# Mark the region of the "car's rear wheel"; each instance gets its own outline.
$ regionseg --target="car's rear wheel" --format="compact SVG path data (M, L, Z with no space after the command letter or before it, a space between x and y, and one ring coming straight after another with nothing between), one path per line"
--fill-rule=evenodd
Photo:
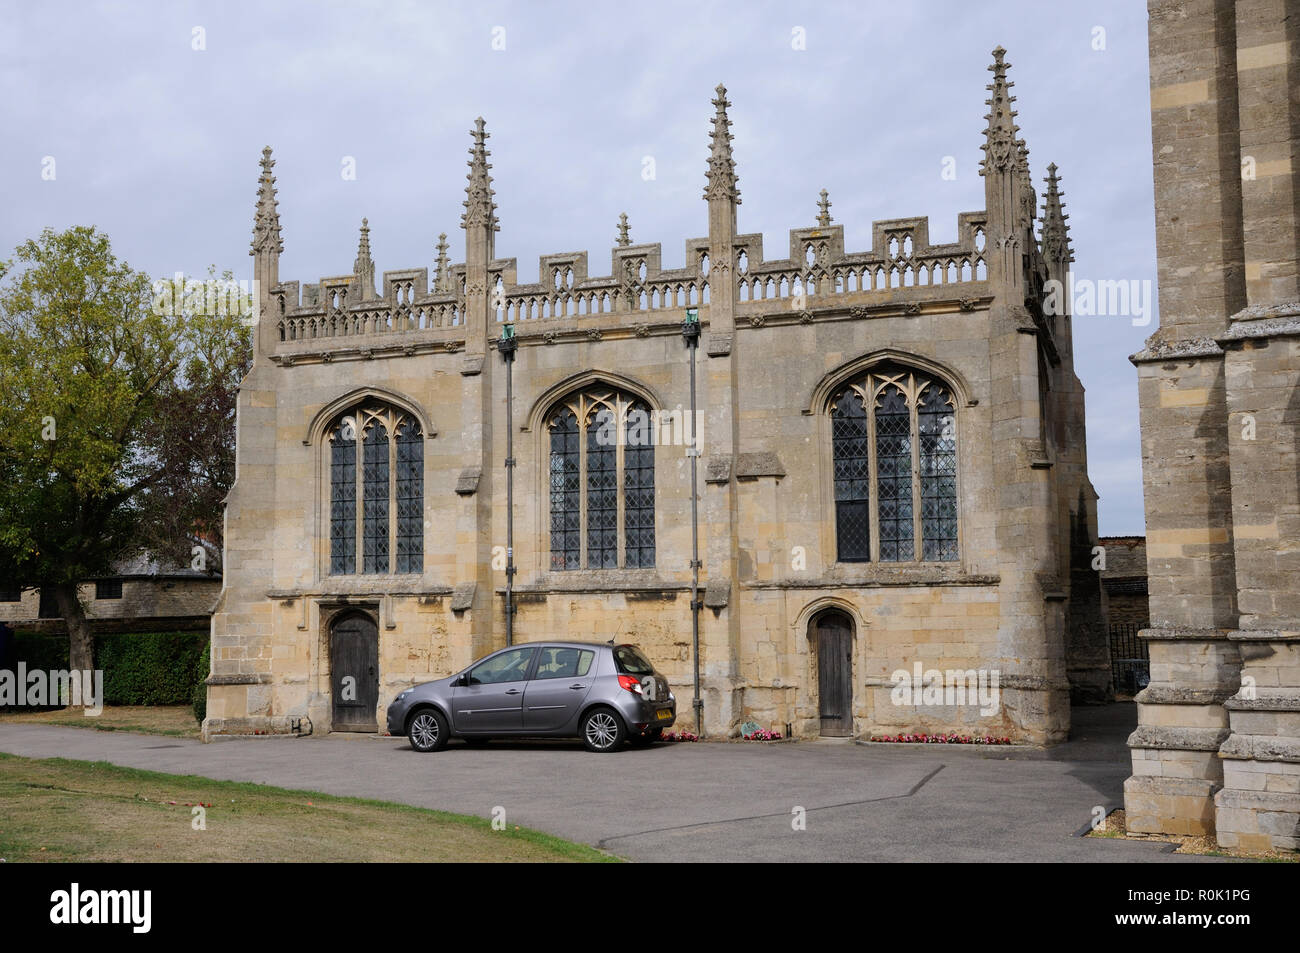
M581 732L584 743L588 750L601 753L614 751L622 747L627 735L626 729L621 718L611 708L597 707L588 712L581 721Z
M407 728L408 739L412 748L419 752L430 752L440 750L446 746L449 734L446 720L440 712L432 708L419 709L412 717Z
M656 726L648 731L644 734L630 737L629 742L636 747L647 747L657 742L661 739L664 729L660 726Z

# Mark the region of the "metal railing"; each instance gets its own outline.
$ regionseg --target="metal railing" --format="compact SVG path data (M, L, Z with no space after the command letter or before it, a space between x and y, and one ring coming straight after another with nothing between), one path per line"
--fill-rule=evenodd
M1134 623L1112 623L1109 627L1109 639L1113 685L1115 693L1133 695L1145 688L1150 680L1149 650L1146 641L1138 637L1138 632L1147 625Z

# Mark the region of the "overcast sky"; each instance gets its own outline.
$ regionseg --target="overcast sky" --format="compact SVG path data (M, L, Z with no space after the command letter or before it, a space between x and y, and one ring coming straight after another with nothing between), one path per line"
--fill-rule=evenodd
M606 274L619 212L628 213L634 242L662 242L665 268L682 265L684 241L707 233L703 187L714 86L728 86L741 192L740 230L763 233L768 258L785 257L789 228L814 224L818 190L827 188L850 252L869 248L871 221L924 214L933 242L955 241L957 213L984 208L979 162L992 48L1005 46L1033 176L1040 182L1049 161L1060 166L1079 279L1155 281L1155 260L1145 5L1137 0L841 3L558 3L4 2L0 2L0 71L3 75L0 256L44 229L91 223L110 234L117 255L155 276L229 268L246 277L260 148L274 147L284 242L280 278L306 281L351 272L361 217L368 216L377 271L432 265L438 232L448 232L453 260L463 260L461 212L470 129L477 115L486 117L501 224L496 254L518 259L520 281L535 281L539 254L588 249L593 274ZM1087 392L1089 460L1105 536L1144 532L1135 369L1127 360L1159 322L1153 309L1150 326L1136 327L1132 316L1075 317L1075 362ZM955 160L955 179L942 178L945 156ZM343 178L345 156L355 161L355 179ZM647 155L654 160L654 179L642 177Z

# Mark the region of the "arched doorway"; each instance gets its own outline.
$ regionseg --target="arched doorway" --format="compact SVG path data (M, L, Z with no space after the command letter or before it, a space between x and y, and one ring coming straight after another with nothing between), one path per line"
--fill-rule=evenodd
M820 613L809 622L809 637L815 649L817 670L820 729L821 736L846 737L853 735L852 654L853 621L844 612L832 609Z
M376 622L368 614L351 612L334 619L330 632L330 665L333 713L332 730L353 731L377 731L376 710L378 698L378 634Z

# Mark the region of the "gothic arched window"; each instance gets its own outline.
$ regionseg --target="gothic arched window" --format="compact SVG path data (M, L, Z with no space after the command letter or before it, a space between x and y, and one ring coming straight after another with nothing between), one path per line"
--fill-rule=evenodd
M328 429L330 461L330 574L355 574L358 570L357 552L361 553L362 574L417 573L423 569L423 437L420 426L412 417L392 407L366 404L337 417Z
M838 562L880 561L884 562L951 561L958 559L955 404L951 389L934 377L896 365L882 365L842 387L831 399L830 408Z
M571 395L555 406L546 417L549 436L550 564L551 570L634 568L653 568L655 556L654 465L655 426L650 410L641 399L614 389L598 388Z

